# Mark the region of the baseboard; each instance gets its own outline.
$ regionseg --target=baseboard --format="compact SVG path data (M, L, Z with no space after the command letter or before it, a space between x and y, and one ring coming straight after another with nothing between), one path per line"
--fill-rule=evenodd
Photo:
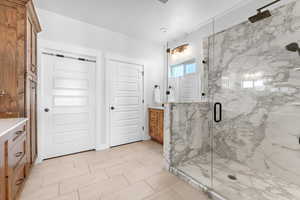
M151 140L151 137L147 135L148 136L144 136L144 141L149 140Z
M37 157L37 158L34 163L34 165L42 163L43 159L41 157Z
M104 150L109 148L109 145L107 144L103 144L96 146L96 151L99 151Z

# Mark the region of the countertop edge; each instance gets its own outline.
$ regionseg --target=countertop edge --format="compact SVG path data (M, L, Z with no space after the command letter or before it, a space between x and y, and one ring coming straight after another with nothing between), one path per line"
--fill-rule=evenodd
M26 118L18 118L18 119L22 120L18 122L13 125L9 128L8 128L2 132L0 134L0 138L7 134L7 133L11 131L22 124L28 121L28 119Z
M148 109L152 109L161 110L166 110L164 109L166 108L162 107L157 106L159 107L152 106L148 106Z

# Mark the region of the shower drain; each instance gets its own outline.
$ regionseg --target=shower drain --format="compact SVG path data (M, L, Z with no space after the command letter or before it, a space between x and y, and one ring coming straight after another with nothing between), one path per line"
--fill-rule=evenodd
M228 175L228 178L232 180L237 180L236 176L232 175Z

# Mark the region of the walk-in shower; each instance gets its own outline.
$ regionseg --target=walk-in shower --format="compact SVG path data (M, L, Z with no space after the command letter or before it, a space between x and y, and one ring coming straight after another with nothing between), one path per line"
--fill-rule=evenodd
M188 43L190 47L190 52L183 55L169 55L168 61L169 65L168 85L176 91L172 100L169 104L166 119L165 155L171 171L191 183L227 200L300 200L300 146L299 142L300 134L300 56L295 52L299 52L300 32L300 1L290 1L275 8L270 9L270 17L252 23L247 20L248 16L244 14L244 22L239 22L236 16L240 16L249 11L262 6L260 0L255 0L213 20L198 31L182 39L182 44ZM178 46L178 40L173 44L169 42L170 48Z

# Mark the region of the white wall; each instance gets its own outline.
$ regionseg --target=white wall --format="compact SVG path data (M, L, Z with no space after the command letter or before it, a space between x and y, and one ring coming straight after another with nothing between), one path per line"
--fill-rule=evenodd
M163 51L164 49L162 45L153 43L147 41L143 41L128 37L122 34L118 33L92 25L50 12L42 9L38 9L38 14L42 27L42 31L38 36L40 41L44 40L63 44L64 45L72 45L96 50L102 52L103 58L107 54L114 54L119 56L128 58L131 60L138 60L140 64L144 64L145 68L145 105L153 105L152 89L156 84L164 87L164 55ZM101 117L98 122L102 125L100 133L101 135L101 139L100 143L104 146L106 141L104 124L105 118L104 107L101 114L99 113ZM104 102L105 98L104 83L104 77L98 77L103 86L98 93L103 98L100 102ZM145 130L147 135L148 126L146 110L145 108L146 125ZM103 64L102 66L103 74L105 73Z

